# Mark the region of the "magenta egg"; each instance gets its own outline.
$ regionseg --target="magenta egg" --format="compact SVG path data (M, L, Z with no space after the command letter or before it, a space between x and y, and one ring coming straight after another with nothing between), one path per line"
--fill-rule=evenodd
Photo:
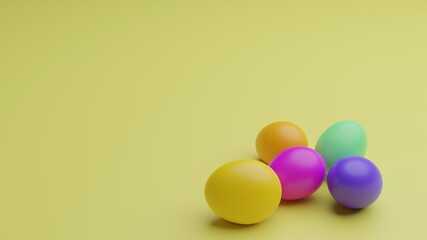
M295 147L287 149L282 152L275 157L270 164L270 167L275 171L279 178L282 186L282 200L296 200L308 197L309 196L319 189L325 177L326 171L326 165L321 155L311 148L300 146L302 147Z

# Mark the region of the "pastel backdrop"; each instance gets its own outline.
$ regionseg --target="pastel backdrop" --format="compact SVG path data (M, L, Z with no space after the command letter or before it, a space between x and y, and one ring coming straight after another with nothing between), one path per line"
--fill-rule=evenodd
M272 1L42 1L1 1L0 9L0 239L14 240L87 239L333 239L422 239L427 237L425 225L426 203L427 85L427 1L337 1ZM258 225L243 227L220 220L207 206L203 193L205 181L216 168L232 160L256 157L255 140L258 131L270 122L281 120L295 122L307 133L310 148L314 147L320 134L333 123L345 119L356 120L364 126L368 135L367 155L382 171L384 182L383 194L372 206L357 213L336 206L324 185L311 197L304 201L282 203L272 217Z

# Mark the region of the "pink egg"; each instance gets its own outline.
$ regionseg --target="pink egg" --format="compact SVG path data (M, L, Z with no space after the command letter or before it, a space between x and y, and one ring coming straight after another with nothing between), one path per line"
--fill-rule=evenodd
M315 192L322 185L326 172L326 165L321 155L313 149L306 147L294 147L285 150L275 157L270 164L270 167L275 171L279 178L282 186L282 200L298 200L309 196Z

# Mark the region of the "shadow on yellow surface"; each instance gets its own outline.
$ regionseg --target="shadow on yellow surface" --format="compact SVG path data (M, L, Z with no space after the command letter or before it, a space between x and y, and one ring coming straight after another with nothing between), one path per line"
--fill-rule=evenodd
M217 219L214 219L210 222L212 227L223 229L233 229L231 230L240 229L246 229L257 225L261 223L246 225L233 223L220 218L215 218Z
M308 197L303 199L295 200L282 201L280 204L281 207L287 206L286 207L298 206L302 206L307 204L311 204L315 202L315 197L313 196Z
M283 201L281 202L279 207L285 207L287 208L292 207L290 208L299 207L304 207L308 205L318 204L318 203L322 200L315 197L317 196L311 196L303 199L287 201ZM354 209L348 208L334 201L332 201L331 213L335 213L336 215L340 215L344 216L349 215L353 215L358 213L362 211L364 209Z
M338 215L343 215L343 216L347 215L351 215L356 214L362 211L364 209L354 209L348 208L340 204L335 202L332 207L333 211L334 212Z

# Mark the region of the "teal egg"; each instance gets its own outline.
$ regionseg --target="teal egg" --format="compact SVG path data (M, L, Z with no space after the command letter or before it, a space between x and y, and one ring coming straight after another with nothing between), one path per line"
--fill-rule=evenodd
M366 133L364 129L360 124L355 121L351 120L346 120L335 123L331 126L322 134L318 140L316 145L315 150L321 154L325 161L327 166L328 171L333 164L339 160L345 157L354 156L359 156L364 157L367 147L367 137Z

